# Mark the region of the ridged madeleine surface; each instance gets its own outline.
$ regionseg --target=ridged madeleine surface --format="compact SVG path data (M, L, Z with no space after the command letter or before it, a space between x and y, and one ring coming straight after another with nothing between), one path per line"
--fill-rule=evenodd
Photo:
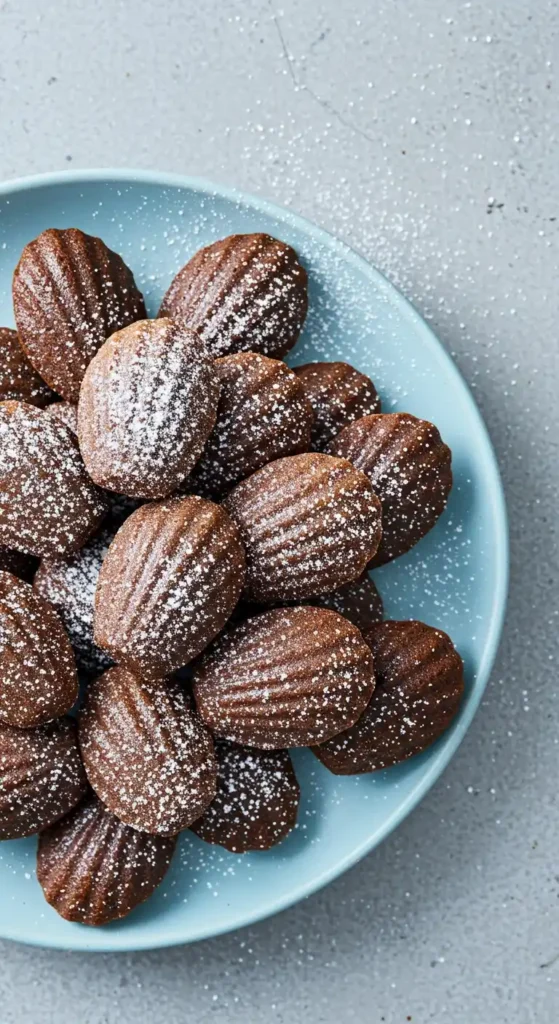
M281 457L308 451L310 446L313 411L296 376L283 362L252 352L243 352L217 359L214 365L220 381L221 389L216 425L189 480L189 484L195 492L210 497L220 498L235 484L266 464Z
M202 718L217 736L262 749L277 749L321 742L347 728L356 721L368 702L374 689L373 657L358 629L341 616L330 610L308 606L272 610L254 617L225 633L194 673L194 692L197 708Z
M100 926L125 916L151 896L166 874L176 845L175 837L154 836L129 827L119 821L94 795L90 795L63 819L40 834L37 855L37 877L48 903L66 920L92 926Z
M225 625L237 602L244 582L244 552L237 528L222 508L197 496L144 505L130 516L116 534L102 565L95 600L95 642L119 663L144 676L162 677L185 665L204 649Z
M215 795L217 769L211 736L196 714L190 708L189 701L178 684L170 680L148 682L119 667L110 670L89 685L79 720L79 734L82 756L90 783L101 800L124 824L153 834L172 835L185 828L203 813Z
M309 453L284 458L269 464L236 486L224 502L224 506L238 525L247 555L246 597L251 601L266 603L306 598L333 590L359 577L378 548L381 535L380 504L365 475L345 460L318 453Z
M371 700L361 716L353 726L323 745L314 748L315 755L335 774L344 775L370 772L389 767L419 753L436 740L449 725L459 709L464 687L462 661L447 634L417 621L387 621L371 627L364 636L373 654L377 684Z
M75 440L68 429L41 410L24 403L8 401L0 403L0 544L38 557L64 554L78 550L95 531L106 512L107 504L102 494L88 477Z
M331 454L347 459L366 474L381 502L383 534L379 549L370 563L371 567L381 565L407 552L433 527L445 508L452 485L451 452L433 424L405 413L369 415L347 426L329 445L328 450Z
M314 412L315 418L312 434L312 449L322 452L331 440L349 423L364 416L380 412L381 405L379 396L371 380L348 364L343 362L315 362L294 367L294 371L302 385Z
M22 730L8 725L0 724L0 775L2 782L0 789L0 839L13 839L31 835L47 827L69 812L83 797L87 790L87 781L78 746L76 724L71 718L60 718L53 722L33 729Z
M182 324L168 319L141 321L113 335L102 347L88 367L81 389L78 410L78 428L80 449L90 476L100 486L134 498L162 498L172 493L188 475L202 451L215 423L220 386L212 361L197 335Z
M42 408L53 402L56 397L29 362L19 342L17 332L9 328L0 327L0 401L10 400L23 401L35 406Z
M13 276L13 294L14 312L20 341L30 362L48 384L67 401L77 403L81 383L88 364L105 340L116 331L146 316L144 301L131 272L120 256L109 249L102 240L74 228L46 230L25 247Z
M51 605L34 591L32 586L7 572L0 571L0 719L8 724L22 728L34 727L49 721L69 711L78 697L78 684L75 660L71 645L61 620Z
M251 350L275 357L284 356L296 343L307 313L307 274L290 246L265 233L231 235L198 251L176 276L164 298L159 316L182 317L204 339L215 358L234 352Z
M282 841L295 826L300 792L289 754L286 750L260 750L220 740L215 745L218 767L217 790L214 799L202 816L189 827L206 842L222 846L234 853L268 849Z
M116 527L102 530L77 553L64 557L43 559L35 575L33 583L35 591L55 608L63 622L75 653L80 668L89 673L100 673L110 666L111 658L94 643L93 634L94 608L95 595L100 569L116 531Z

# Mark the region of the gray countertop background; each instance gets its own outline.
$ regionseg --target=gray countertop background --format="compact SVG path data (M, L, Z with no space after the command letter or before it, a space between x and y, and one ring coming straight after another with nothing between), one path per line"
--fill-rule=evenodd
M0 0L0 179L63 167L134 166L205 175L287 204L351 243L407 293L453 354L475 392L498 452L509 503L513 560L508 621L498 661L482 707L456 758L423 803L386 843L335 884L289 911L250 929L191 947L133 955L63 954L1 943L0 1024L127 1024L131 1022L250 1024L309 1021L402 1024L545 1024L559 1020L558 706L557 701L559 436L559 187L558 104L559 8L553 0L501 0L492 4L454 0L159 0L51 0Z

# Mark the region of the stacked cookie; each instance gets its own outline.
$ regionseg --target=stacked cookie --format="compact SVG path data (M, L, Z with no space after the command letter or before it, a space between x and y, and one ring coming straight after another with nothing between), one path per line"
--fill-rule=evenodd
M75 229L48 230L26 246L13 276L15 330L0 328L0 759L0 838L9 839L40 832L37 873L48 901L68 920L97 925L121 917L150 895L167 871L179 831L187 829L234 852L268 849L295 827L300 792L287 748L307 746L336 775L384 769L421 751L441 734L458 710L463 688L462 662L447 635L423 623L383 621L382 601L367 571L408 551L432 528L445 507L452 483L450 451L432 424L405 413L383 414L374 383L346 363L313 363L290 370L281 359L296 343L307 312L307 276L292 247L263 234L232 236L200 250L172 281L156 320L149 320L131 271L102 241ZM77 701L79 676L86 684L76 717L67 716Z

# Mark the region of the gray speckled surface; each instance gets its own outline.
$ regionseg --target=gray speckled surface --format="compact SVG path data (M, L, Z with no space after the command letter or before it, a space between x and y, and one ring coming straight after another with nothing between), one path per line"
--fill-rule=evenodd
M553 0L505 0L491 4L442 0L399 2L263 0L191 0L57 1L5 0L0 1L0 178L69 166L143 166L206 175L286 203L349 241L397 282L434 326L473 386L498 451L509 499L513 555L511 599L501 653L481 710L456 759L422 805L382 847L325 891L258 927L192 947L148 954L96 956L50 953L2 943L0 1024L126 1024L133 1021L274 1024L297 1022L545 1024L559 1018L558 816L556 799L558 758L557 651L558 619L557 508L559 500L558 319L559 160L557 79L552 65L559 52L559 8Z

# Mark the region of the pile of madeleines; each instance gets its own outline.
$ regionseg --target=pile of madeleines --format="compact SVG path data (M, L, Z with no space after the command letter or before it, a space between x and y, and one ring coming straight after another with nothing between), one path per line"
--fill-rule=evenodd
M25 247L12 279L16 330L0 328L0 839L39 834L37 874L48 902L66 919L96 926L123 916L153 893L169 866L179 832L189 828L204 840L238 853L270 848L295 826L300 793L287 748L306 746L335 775L373 772L417 754L436 739L456 715L463 691L463 664L447 634L417 621L383 621L382 601L368 571L407 552L431 529L444 509L452 483L450 452L433 424L404 413L383 414L373 382L345 362L316 362L290 369L281 359L298 339L307 311L307 275L292 247L265 234L233 235L199 250L173 279L156 319L150 320L130 269L103 241L72 228L47 230ZM85 682L76 717L67 716L78 700L78 680Z

